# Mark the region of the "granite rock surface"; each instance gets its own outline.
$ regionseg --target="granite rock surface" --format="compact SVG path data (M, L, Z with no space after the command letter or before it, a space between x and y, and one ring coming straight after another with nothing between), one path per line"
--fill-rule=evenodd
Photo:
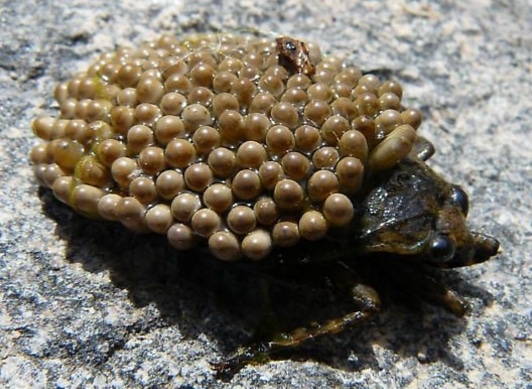
M36 387L313 388L531 388L532 376L532 203L530 193L532 178L532 16L528 0L451 2L383 1L297 0L261 2L239 0L219 1L58 1L0 1L0 378L0 386L12 388ZM500 238L502 253L486 264L450 272L447 280L471 302L472 314L460 320L439 309L425 306L421 314L392 306L369 323L330 338L317 340L292 357L244 369L227 382L216 380L210 366L252 335L258 311L254 305L260 291L245 288L246 293L221 298L206 275L193 263L180 264L161 237L137 237L116 225L89 221L73 213L36 184L27 156L36 140L30 130L31 119L41 114L54 114L53 86L78 70L83 70L98 54L154 38L163 33L242 31L250 29L299 37L319 43L326 52L345 53L349 60L364 69L387 69L403 84L405 105L420 107L426 117L420 131L438 147L430 165L469 191L472 203L469 219L474 228ZM239 281L229 277L216 279L219 288Z

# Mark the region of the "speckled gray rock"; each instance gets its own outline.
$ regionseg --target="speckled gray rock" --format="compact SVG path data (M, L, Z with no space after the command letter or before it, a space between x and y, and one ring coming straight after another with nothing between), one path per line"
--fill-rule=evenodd
M532 204L530 197L532 154L532 99L532 38L532 18L527 0L491 3L477 0L461 6L445 1L431 2L431 7L388 1L303 1L271 2L229 1L213 6L210 1L198 0L192 4L163 1L71 1L63 5L50 1L3 1L0 10L0 181L0 302L0 387L227 387L360 388L419 387L424 388L529 387L532 380L532 282ZM31 119L42 112L53 113L52 87L74 70L81 70L99 53L126 44L152 39L163 32L236 31L250 27L287 34L318 42L329 51L348 54L350 60L363 69L387 68L403 83L406 104L422 108L426 118L421 131L438 146L431 165L470 192L472 203L470 220L474 227L500 238L503 252L492 262L450 273L449 281L472 302L472 314L461 321L438 309L425 307L423 315L392 307L364 326L308 345L294 358L246 368L227 383L216 381L209 364L249 337L253 329L252 296L240 296L237 305L218 301L216 292L196 285L194 265L177 266L173 252L157 237L136 237L117 226L87 221L52 199L49 192L39 191L26 157L35 140L28 126Z

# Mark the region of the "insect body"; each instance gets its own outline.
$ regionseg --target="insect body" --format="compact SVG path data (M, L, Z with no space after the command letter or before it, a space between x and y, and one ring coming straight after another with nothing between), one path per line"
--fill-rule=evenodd
M287 69L290 73L300 73L311 77L315 72L315 68L310 58L309 50L305 42L300 41L287 37L280 37L276 39L277 47L279 54L279 64Z
M420 111L401 106L402 88L396 81L382 81L345 64L334 56L322 56L317 47L285 36L273 40L229 35L194 35L182 40L167 36L134 50L124 48L101 57L87 71L56 87L55 96L61 106L59 118L43 117L34 120L33 130L44 142L36 145L31 154L37 179L62 201L88 217L118 221L134 231L166 234L171 245L179 250L206 249L222 261L250 260L284 273L289 266L323 266L325 276L351 293L357 309L344 317L281 336L243 351L218 369L231 371L249 361L257 361L280 348L293 346L306 339L360 322L379 309L379 295L363 278L371 262L361 260L370 254L398 257L389 266L397 267L398 283L414 290L458 314L463 314L465 302L430 278L428 269L463 266L486 260L497 253L498 243L491 237L469 232L465 224L468 205L466 193L436 176L423 162L434 152L431 145L415 133L421 122Z
M486 261L498 252L499 242L490 236L470 231L465 223L469 205L467 195L459 186L448 183L433 172L420 157L427 158L432 154L432 145L421 137L411 154L397 165L393 170L374 179L369 189L360 195L354 222L337 234L322 242L271 258L275 264L273 273L275 277L286 278L287 268L293 271L295 266L307 267L304 272L300 269L289 273L290 277L302 273L305 278L310 272L316 284L316 273L321 281L332 284L334 289L351 297L354 309L343 316L305 327L298 328L291 332L276 334L274 338L239 349L230 359L216 365L220 376L230 375L246 364L264 360L270 355L287 348L295 347L305 341L326 334L333 334L368 319L380 310L380 298L378 290L373 284L388 283L385 289L397 290L407 297L439 305L458 316L465 315L469 305L462 297L439 281L437 275L438 270L472 265Z

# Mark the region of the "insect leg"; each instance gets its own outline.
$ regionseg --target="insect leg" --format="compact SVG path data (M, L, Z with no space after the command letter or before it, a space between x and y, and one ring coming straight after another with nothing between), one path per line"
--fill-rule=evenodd
M458 293L439 282L429 275L421 275L415 284L415 291L412 291L423 299L435 305L441 306L455 315L461 317L469 310L469 306L465 299L461 297Z
M271 355L283 350L297 347L303 342L323 335L339 333L347 327L357 325L371 317L380 310L380 299L378 293L372 288L359 282L358 276L349 288L351 298L358 309L340 317L331 319L321 323L314 323L306 327L301 327L289 332L276 334L272 339L255 343L239 349L227 360L213 364L218 376L229 377L233 375L246 365L262 363L268 360ZM328 274L332 283L339 282L339 289L344 289L350 273L341 272L342 268Z
M418 135L414 143L413 148L409 155L415 156L423 161L427 160L435 153L435 149L433 145L430 141L423 137Z

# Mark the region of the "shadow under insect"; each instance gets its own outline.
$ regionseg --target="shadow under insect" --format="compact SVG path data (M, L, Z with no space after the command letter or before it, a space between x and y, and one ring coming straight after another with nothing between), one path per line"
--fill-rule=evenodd
M46 213L58 222L58 235L68 241L68 258L92 272L109 269L115 286L127 289L131 300L139 307L155 303L166 326L178 325L182 333L193 338L202 333L219 343L226 353L249 340L248 334L256 332L255 342L215 366L222 377L229 377L248 363L260 363L272 357L292 358L309 357L343 369L382 368L373 356L371 343L383 343L397 354L418 355L420 349L425 350L423 360L441 359L456 368L461 368L461 359L448 353L446 347L449 337L464 330L462 321L439 311L422 314L418 308L426 301L442 306L455 315L462 316L468 307L461 295L475 295L489 301L487 294L462 281L456 272L443 273L441 269L465 266L485 261L498 252L498 242L491 237L469 231L466 226L467 198L462 190L436 176L423 162L432 154L425 144L386 175L368 178L370 191L360 194L357 222L318 242L305 242L291 248L279 249L259 263L249 262L227 263L213 258L207 251L195 250L177 252L169 247L163 236L148 235L139 237L117 224L89 221L54 201L49 191L41 191ZM376 317L373 315L391 302L415 308L408 315L395 307ZM320 335L336 333L352 325L357 329L326 338ZM351 354L358 356L355 362L347 363ZM313 338L320 338L313 342L302 342Z

